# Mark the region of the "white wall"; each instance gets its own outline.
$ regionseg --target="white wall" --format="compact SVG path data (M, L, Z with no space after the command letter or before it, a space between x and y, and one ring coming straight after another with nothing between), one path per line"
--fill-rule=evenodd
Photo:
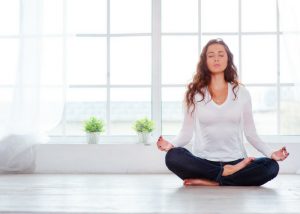
M36 163L36 173L167 173L169 172L165 165L164 159L165 153L158 150L155 145L146 146L139 144L99 144L95 145L81 144L41 144L36 147L37 156ZM280 173L294 173L298 170L300 170L300 143L286 143L287 148L290 153L290 157L283 162L280 162ZM246 147L249 152L249 155L260 156L251 146L247 144ZM281 148L282 144L272 143L271 148Z

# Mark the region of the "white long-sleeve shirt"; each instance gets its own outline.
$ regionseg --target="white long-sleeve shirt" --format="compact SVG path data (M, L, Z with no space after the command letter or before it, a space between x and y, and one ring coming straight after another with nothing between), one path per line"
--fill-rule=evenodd
M248 157L243 142L243 133L250 144L267 157L271 157L273 151L271 149L268 145L261 140L257 134L253 119L252 110L251 97L247 89L243 86L239 85L235 90L238 97L234 100L234 94L232 90L233 86L232 84L228 83L228 94L224 103L220 105L216 104L211 98L209 91L206 88L205 93L205 99L200 102L202 97L201 94L197 93L194 98L196 104L194 113L192 115L184 109L184 118L181 130L178 134L170 143L177 147L182 147L190 142L194 134L193 149L193 154L202 158L213 161L232 161L238 159ZM190 107L189 112L192 112L192 107Z

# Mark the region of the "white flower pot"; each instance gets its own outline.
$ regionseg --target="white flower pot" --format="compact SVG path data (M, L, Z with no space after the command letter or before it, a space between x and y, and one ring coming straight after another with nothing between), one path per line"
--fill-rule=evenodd
M138 136L139 142L145 144L146 145L150 145L149 139L150 133L146 132L138 132Z
M95 144L99 143L100 137L100 132L91 132L89 133L85 133L87 134L87 138L88 144Z

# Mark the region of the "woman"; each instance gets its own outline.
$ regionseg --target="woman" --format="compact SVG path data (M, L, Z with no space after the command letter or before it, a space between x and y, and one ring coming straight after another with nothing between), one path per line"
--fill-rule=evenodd
M244 186L260 186L277 176L279 169L278 161L284 161L289 155L285 147L282 148L277 151L272 151L257 135L253 119L252 111L251 98L247 89L238 82L237 70L233 62L233 56L228 47L221 39L215 39L209 41L203 49L193 80L188 86L185 96L185 114L183 124L180 133L170 142L166 141L161 135L157 142L158 148L162 151L166 151L166 165L171 171L184 180L184 185L203 185L212 186L221 185ZM247 157L243 142L243 132L252 146L266 156L261 158ZM193 154L183 147L192 139L194 133L195 137L193 147Z

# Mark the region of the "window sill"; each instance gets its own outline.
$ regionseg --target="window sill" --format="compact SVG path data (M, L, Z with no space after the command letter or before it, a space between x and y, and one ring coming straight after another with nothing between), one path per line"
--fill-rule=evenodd
M100 139L100 144L140 144L138 141L138 137L136 136L113 136L109 137L107 136L101 136ZM55 136L51 136L50 139L49 144L87 144L87 140L85 136L71 136L65 137ZM289 143L300 143L300 137L299 135L291 136L279 136L264 135L260 136L263 141L269 143L280 143L284 144ZM149 142L153 144L155 144L158 137L150 136L150 138ZM164 135L165 139L169 140L174 138L176 136L172 135ZM245 142L247 142L246 139Z
M171 173L165 166L165 153L158 150L155 144L149 145L144 145L140 143L133 143L129 144L121 143L110 143L88 144L84 143L76 144L72 143L49 144L40 144L36 145L36 168L35 173ZM286 146L291 155L286 161L280 163L280 173L294 173L300 169L300 156L297 156L297 152L300 148L300 143L272 143L270 146L273 150L281 148L284 144ZM246 143L245 147L249 156L258 157L263 156L250 145ZM191 150L191 143L185 147Z

